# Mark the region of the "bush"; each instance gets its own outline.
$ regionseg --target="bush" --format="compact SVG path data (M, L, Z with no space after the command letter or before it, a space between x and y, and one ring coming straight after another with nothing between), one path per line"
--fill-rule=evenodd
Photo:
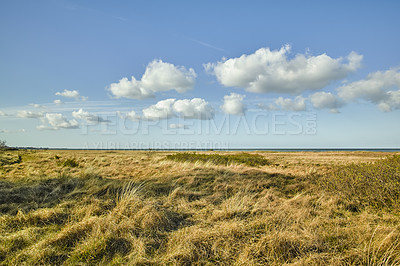
M349 201L351 207L354 211L361 207L371 206L375 208L387 208L391 209L396 207L400 207L400 155L394 155L373 163L364 163L352 164L342 167L337 167L325 176L318 179L317 183L323 187L335 193L338 193L345 200Z
M248 166L259 166L268 165L271 163L262 156L257 154L242 153L236 154L230 154L226 155L222 154L205 154L189 153L185 152L183 153L178 153L166 156L166 159L181 162L198 162L196 161L207 163L205 162L210 162L214 164L220 165L239 164L244 164Z
M0 149L6 149L9 147L6 145L6 141L0 140Z
M64 167L70 167L72 168L77 167L79 166L78 161L77 163L75 159L67 159L59 164Z

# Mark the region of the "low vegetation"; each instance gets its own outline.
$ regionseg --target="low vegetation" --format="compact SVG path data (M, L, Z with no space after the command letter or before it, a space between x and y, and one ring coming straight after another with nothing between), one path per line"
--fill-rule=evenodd
M399 210L400 205L400 155L395 155L375 162L363 163L355 163L335 168L323 177L318 179L318 183L323 187L333 192L338 194L350 204L348 205L356 208L373 207L378 210L385 208L389 210Z
M0 140L0 150L4 150L8 148L7 143L6 145L6 141L2 140Z
M59 166L60 165L64 167L78 167L79 165L79 164L76 160L72 158L69 158L63 161L59 162ZM54 158L57 159L57 157Z
M22 161L22 157L19 155L14 153L8 152L4 152L4 151L0 153L0 166L15 164L19 163Z
M8 151L0 156L12 160L22 158L18 163L0 165L0 265L123 265L280 265L285 264L308 265L384 265L400 264L400 214L397 183L400 165L399 155L386 157L384 153L263 153L213 152L179 153L128 151Z
M221 154L215 153L209 154L189 153L183 152L185 153L178 153L165 156L167 159L176 161L181 162L197 162L208 163L219 165L242 164L249 166L261 166L268 165L269 161L262 156L257 154L242 153L232 154Z

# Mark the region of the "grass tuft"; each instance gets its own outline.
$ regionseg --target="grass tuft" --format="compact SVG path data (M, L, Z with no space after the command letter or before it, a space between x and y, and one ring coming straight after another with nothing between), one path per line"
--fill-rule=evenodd
M75 160L76 159L71 158L67 159L62 162L61 161L59 165L65 167L69 167L74 168L79 166L79 163Z

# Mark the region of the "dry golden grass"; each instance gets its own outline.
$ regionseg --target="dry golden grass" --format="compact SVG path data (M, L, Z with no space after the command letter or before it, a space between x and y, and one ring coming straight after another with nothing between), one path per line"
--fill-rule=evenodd
M188 162L167 160L166 156L176 152L134 151L2 151L0 170L0 265L80 265L84 264L175 265L280 265L284 264L305 265L385 265L400 264L400 210L397 204L380 207L360 201L362 193L354 201L351 192L341 180L353 180L336 169L348 169L346 165L380 161L384 166L386 153L362 152L254 152L267 160L270 164L253 167L229 161L228 165L218 164L205 160ZM397 177L400 167L389 170L390 181ZM239 152L198 152L202 154L232 155ZM369 175L380 172L373 168L381 164L368 164ZM327 186L327 179L337 186ZM391 193L391 202L397 201Z

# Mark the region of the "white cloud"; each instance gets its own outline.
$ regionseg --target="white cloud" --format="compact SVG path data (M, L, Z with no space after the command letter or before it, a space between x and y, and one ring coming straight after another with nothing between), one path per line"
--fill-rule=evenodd
M128 112L125 117L132 121L137 121L141 118L140 117L137 113L136 115L136 112L132 110L133 111Z
M108 88L115 97L119 98L123 97L131 99L142 99L154 97L154 93L162 91L175 90L180 93L190 90L194 87L196 75L195 71L191 68L187 70L184 66L176 66L170 63L163 62L162 60L155 60L149 63L140 81L135 79L132 75L131 80L125 77L121 79L118 83L112 83Z
M400 75L399 68L383 71L378 71L370 74L364 79L344 85L338 88L338 95L342 98L347 101L361 99L377 104L380 110L387 112L397 109L400 109L399 99L400 91Z
M153 120L164 119L169 118L174 116L174 114L172 106L175 101L175 99L168 99L157 102L156 104L149 106L149 107L142 110L143 114L143 118L147 120Z
M62 92L56 92L55 96L56 95L63 96L63 97L70 98L79 98L79 92L76 90L66 90L66 89Z
M75 119L69 120L64 116L60 113L46 113L46 115L45 116L41 118L42 124L42 125L37 126L37 129L42 130L50 130L69 129L74 129L79 128L79 124Z
M39 104L31 104L31 106L33 106L35 108L44 108L44 106Z
M262 104L257 104L257 107L263 110L267 110L269 111L274 110L278 110L278 107L276 105L272 104L266 104L260 103Z
M201 119L206 120L214 118L214 109L208 102L203 99L199 98L194 98L192 99L182 99L184 100L169 99L163 100L142 110L143 115L141 117L135 113L133 115L136 120L141 119L148 120L152 120L165 119L177 116L190 119Z
M0 111L0 116L8 116L8 114L2 111Z
M186 118L199 119L208 120L213 118L214 116L214 109L208 102L203 99L199 98L195 98L191 99L178 100L173 104L173 108L175 112L179 113L182 117Z
M43 113L41 112L35 112L23 110L22 111L18 111L16 116L22 118L39 118L43 116Z
M142 99L154 97L154 95L152 91L143 87L142 88L141 82L136 80L135 77L132 76L131 80L125 77L121 79L118 83L112 83L108 88L111 92L116 98L123 98L121 97L132 99Z
M122 113L121 111L116 111L117 116L121 119L125 119L125 117Z
M137 121L141 119L141 116L137 114L134 110L133 110L129 112L124 115L119 111L117 111L117 114L120 119L128 119L132 121Z
M225 95L224 97L224 101L222 106L220 106L224 113L228 114L237 115L244 115L246 108L244 104L243 103L243 99L247 96L234 93L229 94L231 95Z
M282 110L289 111L305 111L306 109L305 98L301 97L303 96L298 96L293 100L294 99L280 97L275 100L275 104L281 108Z
M77 90L67 90L65 88L63 92L56 92L55 96L56 95L68 98L74 98L75 100L79 100L86 101L87 99L87 97L81 96Z
M195 71L191 68L187 70L183 67L177 67L172 64L163 62L160 60L155 60L148 65L144 74L142 78L141 82L144 87L149 89L155 92L160 91L165 91L173 89L181 93L185 92L192 89L194 85L195 81L196 75Z
M79 109L78 111L74 111L72 112L72 116L77 119L84 120L88 122L95 123L108 123L111 121L107 120L103 119L103 118L96 115L83 110L84 109Z
M170 124L169 128L172 129L178 129L180 128L185 129L189 128L185 125L183 124L176 124L172 123L174 124Z
M317 92L310 96L310 100L314 107L314 108L319 109L330 109L330 112L335 113L339 113L338 108L342 107L344 104L343 102L339 100L336 96L331 93L325 92Z
M343 58L332 58L325 54L313 56L298 54L292 59L288 59L287 55L290 51L291 46L287 45L278 50L271 50L268 48L261 48L254 53L249 55L243 55L237 58L225 59L216 63L209 63L204 66L206 70L214 74L221 84L228 87L236 87L245 88L247 91L259 93L267 93L272 92L296 94L308 90L312 90L321 89L336 80L344 79L351 72L360 67L362 56L352 51L346 58L346 63Z
M396 90L398 91L388 91L385 98L378 103L378 107L381 111L386 112L387 112L400 109L400 90Z
M63 103L61 100L57 99L53 101L54 103L54 104L58 105L62 105Z

